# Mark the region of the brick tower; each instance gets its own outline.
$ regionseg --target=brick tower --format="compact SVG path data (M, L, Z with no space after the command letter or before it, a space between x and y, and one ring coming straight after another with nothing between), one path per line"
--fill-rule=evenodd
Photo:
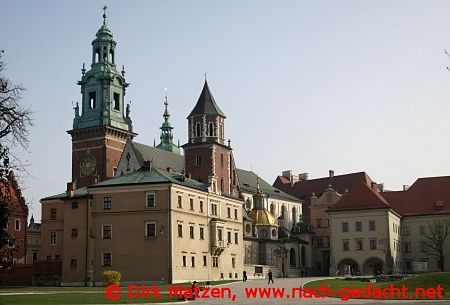
M77 183L78 188L114 177L115 171L125 145L127 141L132 139L136 134L132 132L132 124L129 106L124 107L124 101L125 91L129 84L125 80L125 73L124 69L119 73L116 68L115 57L116 42L113 40L113 36L107 25L106 6L103 16L103 23L92 43L92 60L91 69L87 72L83 63L81 82L77 82L81 88L82 99L81 106L81 115L78 101L74 107L75 117L73 121L73 129L68 131L72 138L72 181Z
M225 194L236 195L237 185L236 168L229 140L225 145L225 116L216 103L206 80L198 101L188 117L188 142L183 146L185 153L185 167L186 173L195 179L204 183L210 183L214 191Z

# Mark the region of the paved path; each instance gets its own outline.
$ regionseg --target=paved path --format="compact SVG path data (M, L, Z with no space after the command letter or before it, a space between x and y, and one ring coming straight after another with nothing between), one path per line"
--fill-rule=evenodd
M229 287L236 296L236 300L234 302L227 298L198 299L189 303L197 305L220 305L231 304L238 305L257 304L261 305L290 304L322 304L326 305L331 304L337 304L341 305L346 304L352 305L359 304L369 304L373 305L380 304L421 304L432 305L436 304L441 305L450 305L450 300L443 301L437 300L432 301L426 300L415 301L411 300L379 300L357 299L351 299L347 301L343 301L338 298L305 298L301 299L283 298L247 298L245 295L245 288L265 288L270 287L281 288L285 288L286 294L290 293L293 288L299 288L308 281L320 279L322 278L285 278L283 279L275 279L275 284L268 285L266 280L252 280L245 283L240 282L226 285L216 286L217 287Z

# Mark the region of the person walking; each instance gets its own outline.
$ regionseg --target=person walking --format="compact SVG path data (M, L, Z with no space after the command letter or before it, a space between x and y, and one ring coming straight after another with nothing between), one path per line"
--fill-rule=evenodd
M247 280L247 275L245 269L243 272L243 282L246 282Z
M269 285L271 281L273 285L274 282L273 279L273 275L271 270L269 270L268 277L268 283Z

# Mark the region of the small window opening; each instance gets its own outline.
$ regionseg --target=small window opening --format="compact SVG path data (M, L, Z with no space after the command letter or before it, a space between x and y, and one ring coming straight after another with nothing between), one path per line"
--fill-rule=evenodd
M116 93L114 93L114 109L116 110L120 110L120 94Z
M89 105L90 109L92 109L96 108L96 92L90 92L89 95Z

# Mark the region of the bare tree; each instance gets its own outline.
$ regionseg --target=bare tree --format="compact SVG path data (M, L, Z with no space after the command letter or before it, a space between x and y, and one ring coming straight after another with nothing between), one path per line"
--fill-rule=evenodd
M4 51L0 49L0 183L2 186L0 200L0 248L6 244L10 239L6 230L7 221L11 213L7 201L10 197L3 192L10 190L5 185L10 182L8 178L12 168L16 169L21 167L21 163L14 155L14 149L16 148L28 150L29 141L29 127L33 125L31 117L32 111L28 108L21 106L22 93L25 89L22 86L12 83L5 74L6 70L6 66L3 55Z
M440 271L444 271L444 267L445 259L444 252L445 242L447 238L450 234L450 220L434 220L428 224L428 229L429 233L424 237L428 240L425 242L426 246L426 251L428 255L436 257L438 259Z

